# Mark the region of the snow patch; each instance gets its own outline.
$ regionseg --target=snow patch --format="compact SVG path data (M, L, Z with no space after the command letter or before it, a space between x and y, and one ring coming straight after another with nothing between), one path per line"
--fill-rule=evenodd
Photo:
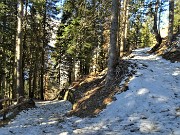
M149 90L145 88L142 88L138 90L137 93L139 95L144 95L150 92Z
M30 110L22 112L13 120L6 126L0 128L0 134L4 135L8 135L12 134L17 135L21 134L26 135L74 135L78 134L87 135L145 135L180 135L180 118L179 114L180 110L180 63L171 63L165 60L158 56L154 55L150 55L146 53L151 48L142 48L133 51L131 60L129 61L137 63L138 67L136 74L130 79L128 86L129 90L115 96L117 100L108 105L106 109L101 112L100 114L93 118L66 117L64 114L70 110L72 106L69 102L65 101L50 101L36 103L38 107Z

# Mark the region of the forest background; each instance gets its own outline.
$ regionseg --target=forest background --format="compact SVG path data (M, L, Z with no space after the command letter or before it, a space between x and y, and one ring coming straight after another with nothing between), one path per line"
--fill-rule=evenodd
M128 55L133 49L141 47L152 47L150 53L154 53L160 47L163 40L167 41L166 46L173 46L173 34L179 33L180 27L180 0L153 0L149 1L145 0L74 0L66 0L62 1L56 0L1 0L0 5L0 94L1 98L7 97L14 98L18 96L22 96L45 100L52 99L45 94L52 90L55 94L72 85L73 82L91 73L95 74L99 73L108 67L106 83L111 82L115 73L115 69L118 62L124 56ZM168 29L168 37L162 38L161 28ZM55 35L55 45L51 44L53 32ZM168 16L163 15L166 12Z

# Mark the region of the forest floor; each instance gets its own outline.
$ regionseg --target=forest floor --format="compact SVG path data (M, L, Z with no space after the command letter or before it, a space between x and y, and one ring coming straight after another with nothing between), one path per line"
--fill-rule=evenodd
M123 71L126 77L120 78L120 82L119 86L125 86L123 90L117 87L116 82L118 79L115 78L115 83L112 83L113 86L108 88L113 88L114 90L110 89L110 94L101 100L102 93L100 93L99 98L94 101L106 104L104 106L94 107L97 109L91 109L91 114L95 117L85 117L88 116L88 109L89 107L84 104L94 105L84 101L92 97L97 92L103 82L105 73L102 73L102 76L97 81L99 84L94 83L96 89L82 93L83 96L77 96L80 98L76 102L74 108L76 108L74 112L70 111L72 107L71 103L67 101L52 101L36 102L36 108L23 111L7 125L0 128L0 134L5 135L20 135L18 134L27 135L74 135L78 134L85 135L158 135L180 135L180 63L176 62L172 63L170 61L166 60L159 56L151 54L152 55L145 53L150 49L148 48L134 50L131 55L126 58L130 63L124 65L128 65L129 72ZM84 109L82 115L77 108ZM97 78L90 77L90 81L95 81ZM76 114L77 116L71 116L65 114ZM122 68L120 65L117 71ZM118 74L122 74L121 70ZM80 116L85 118L76 117Z
M109 86L105 86L105 81L107 70L107 69L99 73L92 73L89 75L76 82L73 83L75 84L71 87L74 89L74 93L73 91L75 102L74 100L73 109L68 113L68 117L74 115L80 117L93 117L97 115L100 112L110 103L116 99L114 95L121 92L126 91L128 88L127 84L130 78L135 72L136 65L129 61L125 60L120 60L118 65L116 69L116 75L114 78L113 82L111 82ZM121 84L119 83L122 82Z
M163 41L160 47L156 52L156 54L161 55L162 55L162 57L166 59L171 61L172 62L176 62L176 61L180 62L180 33L176 33L175 35L174 33L173 41L171 45L172 46L167 46L167 36L164 40L163 38Z

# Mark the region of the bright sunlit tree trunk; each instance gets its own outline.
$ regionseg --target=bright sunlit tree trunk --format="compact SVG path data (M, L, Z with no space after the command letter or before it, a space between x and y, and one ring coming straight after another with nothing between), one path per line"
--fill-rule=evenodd
M22 26L23 10L23 0L18 0L18 6L17 11L18 9L17 18L17 28L16 43L16 69L17 67L16 76L17 76L16 80L17 86L16 85L17 89L16 87L17 91L17 94L20 96L24 96L23 84L22 67Z

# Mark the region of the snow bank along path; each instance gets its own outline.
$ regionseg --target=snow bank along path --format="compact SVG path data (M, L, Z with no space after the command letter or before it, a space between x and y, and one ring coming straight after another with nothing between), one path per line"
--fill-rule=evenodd
M133 62L137 62L139 68L137 70L136 74L132 78L129 83L129 90L120 94L116 95L117 100L108 105L107 108L96 117L94 118L89 118L67 117L63 116L67 111L71 109L71 104L66 101L55 101L38 103L38 107L30 110L21 112L15 119L6 126L0 129L0 134L3 135L21 135L74 135L78 134L85 135L151 135L180 135L180 63L171 63L165 60L160 57L154 55L150 55L145 53L149 48L139 49L133 51L134 58L129 59Z

